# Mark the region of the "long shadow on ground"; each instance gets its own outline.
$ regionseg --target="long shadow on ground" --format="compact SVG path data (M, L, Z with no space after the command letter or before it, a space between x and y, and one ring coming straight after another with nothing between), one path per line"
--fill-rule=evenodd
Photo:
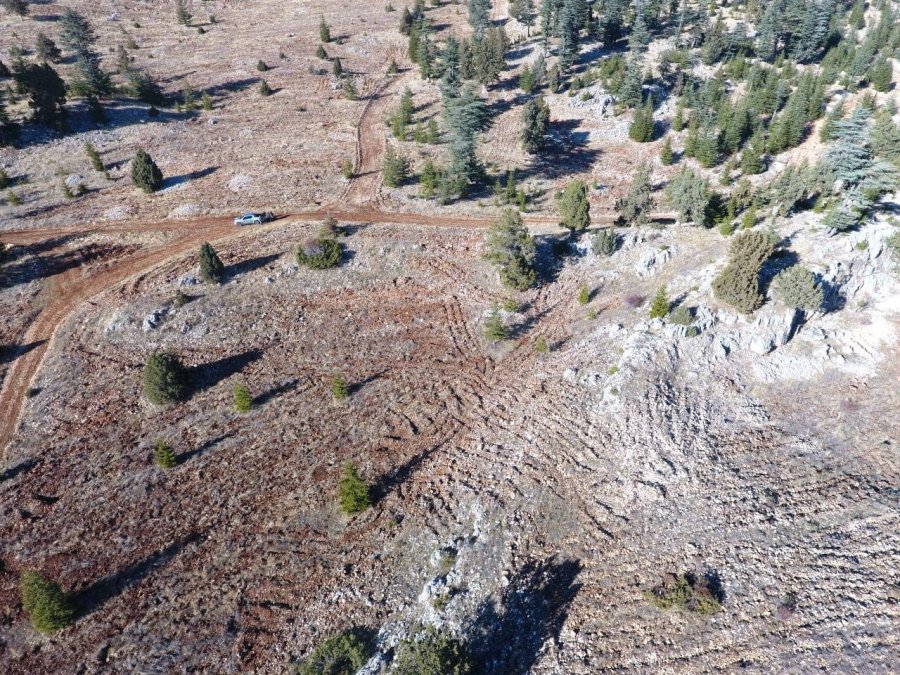
M581 586L576 580L582 568L581 562L575 560L551 558L543 561L532 561L519 570L497 600L490 599L484 602L477 612L470 634L469 642L483 673L494 675L522 675L531 672L543 645L549 638L557 641L570 606Z

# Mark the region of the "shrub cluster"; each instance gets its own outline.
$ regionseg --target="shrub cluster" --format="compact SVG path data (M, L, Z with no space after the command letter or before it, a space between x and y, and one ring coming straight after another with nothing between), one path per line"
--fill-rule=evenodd
M300 665L297 670L297 675L353 675L365 664L369 656L369 650L364 640L354 631L345 631L328 638L315 648L310 654Z
M394 675L463 675L474 672L474 663L465 645L444 631L439 631L431 626L418 631L418 634L403 641L398 647L391 672Z
M597 231L592 240L591 244L593 252L598 255L611 256L617 250L619 242L617 234L612 229L602 229Z
M299 246L297 252L297 259L299 264L315 269L328 269L338 265L342 256L343 250L342 244L331 237L322 236L308 240Z
M815 277L811 271L799 265L794 265L779 273L774 279L772 284L775 295L785 304L790 307L802 309L808 311L816 311L821 307L824 301L824 292L822 288L816 281Z
M704 615L711 615L721 611L721 596L707 579L689 572L681 575L667 574L659 585L652 589L644 595L659 608L665 610L676 609Z

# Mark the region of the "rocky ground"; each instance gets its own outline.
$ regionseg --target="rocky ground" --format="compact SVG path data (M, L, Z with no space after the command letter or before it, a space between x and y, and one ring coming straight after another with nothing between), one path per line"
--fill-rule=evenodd
M800 324L772 302L749 321L709 302L708 284L726 243L719 235L688 228L623 233L623 248L610 259L575 253L558 266L545 265L545 284L518 297L521 311L505 315L515 339L492 347L480 334L490 304L503 298L477 232L380 225L356 228L346 239L350 260L337 271L298 270L292 258L293 244L318 226L298 222L232 240L222 252L230 277L219 289L197 283L193 258L180 258L96 298L67 321L37 379L0 488L4 556L2 650L7 672L51 672L67 664L89 672L163 672L187 670L282 672L326 635L354 624L376 631L381 655L419 621L445 625L471 641L494 672L595 672L609 670L891 670L897 648L897 477L896 261L880 246L889 224L864 230L870 246L863 252L852 239L797 232L791 249L840 283L841 307ZM53 638L38 637L23 619L17 600L18 569L35 565L81 596L87 615ZM664 574L688 569L715 573L725 594L724 611L707 620L657 611L641 594ZM196 391L186 404L158 410L140 399L140 369L149 351L176 348L195 371ZM376 508L349 521L336 511L335 487L342 463L352 460L375 486ZM699 336L647 317L648 298L662 282L698 315ZM159 438L172 442L183 462L170 472L152 465L152 446ZM231 387L238 380L248 383L258 404L248 416L232 412ZM346 376L354 392L344 404L332 402L328 382L335 371ZM588 307L575 302L585 282L595 293ZM534 354L539 335L553 346L548 356ZM779 606L789 592L799 599L793 612ZM182 308L172 302L178 288L192 297Z

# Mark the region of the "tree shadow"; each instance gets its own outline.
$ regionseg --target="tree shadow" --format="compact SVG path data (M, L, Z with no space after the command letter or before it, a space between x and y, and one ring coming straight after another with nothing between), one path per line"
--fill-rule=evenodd
M782 271L798 263L800 259L795 252L787 249L779 249L763 263L759 273L759 279L760 291L765 294L769 286L776 275Z
M200 457L209 450L223 441L234 436L234 432L228 432L212 439L209 439L199 446L191 450L177 456L177 460L178 464L182 464L196 457Z
M20 345L6 345L0 346L0 364L5 364L13 361L46 343L46 339Z
M528 334L549 312L549 308L545 308L511 327L509 333L511 339L518 339Z
M246 366L262 358L264 351L257 349L252 349L243 352L201 365L189 368L189 379L192 384L193 393L198 393L206 390L241 371Z
M543 561L531 561L518 571L501 593L499 600L487 599L478 609L470 631L469 643L480 664L480 672L492 675L517 675L531 672L546 641L551 639L557 642L571 604L581 587L576 580L582 568L578 560L549 558Z
M53 255L23 261L13 265L5 265L0 274L0 288L5 288L23 284L27 284L34 280L53 276L64 272L72 268L80 266L84 261L83 253L80 249L76 249Z
M245 78L214 85L204 90L213 97L227 93L234 93L242 91L253 86L258 86L259 82L259 78Z
M96 582L78 594L77 601L80 616L88 616L110 600L138 583L155 570L165 566L187 546L204 538L200 533L194 532L139 562Z
M439 449L445 444L442 442L425 449L391 471L383 475L371 485L371 495L374 503L380 502L397 487L408 480L413 473Z
M822 308L823 312L828 313L838 311L842 309L846 306L846 298L841 291L841 287L836 283L828 280L822 279L818 274L819 278L818 280L823 290L823 296L824 296Z
M12 467L5 470L0 476L0 483L11 480L20 475L29 471L34 468L40 463L38 459L29 458Z
M542 153L532 156L532 160L526 168L516 170L520 180L537 177L552 179L559 178L570 174L588 172L601 154L599 150L587 147L590 132L583 130L577 130L583 120L577 119L571 119L551 122L548 134L548 141Z
M383 370L381 371L370 375L363 379L350 384L348 388L348 393L351 395L355 394L362 390L365 386L379 379L388 371Z
M299 382L299 378L294 378L270 389L253 398L253 406L261 406L297 388Z
M169 189L181 184L208 176L214 173L218 170L219 166L211 167L164 179L161 190Z
M242 261L228 266L227 270L229 279L255 271L268 265L281 257L281 254L270 254Z
M537 247L537 251L535 261L535 268L538 274L538 278L544 283L551 284L556 280L564 265L564 256L557 254L557 249L560 245L560 235L548 234L535 236L535 240Z

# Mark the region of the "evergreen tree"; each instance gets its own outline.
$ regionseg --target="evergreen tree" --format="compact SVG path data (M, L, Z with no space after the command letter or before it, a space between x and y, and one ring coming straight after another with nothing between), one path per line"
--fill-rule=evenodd
M628 60L626 68L621 82L616 93L620 101L625 105L631 107L637 106L641 103L643 96L642 90L643 66L643 61L637 55L631 55Z
M744 175L754 175L762 172L764 169L762 154L763 137L758 134L745 146L741 156L741 170Z
M156 192L162 186L163 176L160 170L149 154L142 149L138 149L132 163L132 182L137 187L148 193Z
M672 165L674 161L674 157L671 142L671 137L667 135L665 138L660 154L660 160L663 166L667 166Z
M27 15L29 10L28 1L26 0L1 0L0 5L2 7L11 13L23 17Z
M51 62L58 63L62 57L61 51L53 40L46 36L43 32L39 32L36 38L35 53L38 59L43 63Z
M761 267L773 252L775 246L768 234L751 230L737 235L732 242L729 253L729 263L715 279L713 283L713 289L716 298L731 305L743 313L750 313L762 304L763 298L759 290L758 278Z
M498 306L494 305L490 314L485 322L484 331L485 336L490 342L495 343L509 338L509 330L505 325L500 315Z
M654 205L652 194L651 165L646 162L638 166L627 194L623 199L617 201L615 205L616 210L619 214L619 220L622 224L638 226L646 224L649 219L649 215Z
M900 166L900 127L894 123L889 110L885 108L877 113L869 133L871 147L876 156Z
M439 173L432 160L428 158L425 163L419 177L420 189L420 195L424 198L431 198L435 193L438 183L439 177Z
M330 43L332 39L329 24L325 21L324 16L320 17L319 30L319 36L320 42L325 43Z
M74 622L77 614L77 606L73 597L66 594L56 582L49 579L34 571L27 570L22 573L20 581L20 591L23 607L30 617L32 625L38 630L43 633L51 634Z
M835 123L834 130L835 141L827 148L825 160L839 178L852 186L861 183L867 176L873 160L869 145L867 122L870 116L870 112L861 106L856 108L850 118Z
M72 91L77 95L88 97L101 97L112 93L112 83L108 74L104 72L100 66L100 57L93 48L97 38L85 17L71 9L66 9L60 19L60 40L64 46L75 54L76 74L71 84Z
M253 399L247 386L242 383L234 384L233 391L233 399L236 412L245 413L249 412L252 408Z
M583 231L590 225L590 219L587 184L580 180L575 180L568 184L559 198L560 220L560 225L570 230L572 234Z
M193 16L188 11L185 0L175 0L175 14L176 22L181 25L189 26Z
M523 149L530 154L538 153L544 147L550 119L550 109L541 95L536 98L529 100L523 108L521 129L520 133Z
M369 486L362 478L353 464L348 462L344 466L339 485L339 502L341 510L345 515L352 515L364 511L370 507L372 503Z
M534 0L513 0L510 6L510 13L518 22L526 26L526 37L530 37L530 30L534 23L535 15Z
M658 290L651 305L649 316L651 319L656 318L663 318L668 315L671 305L665 286L661 286Z
M597 231L592 240L591 245L593 252L598 255L610 256L618 249L618 237L612 229L601 229Z
M629 50L634 54L646 51L648 45L650 41L650 34L647 25L647 3L643 0L637 0L634 4L634 17L628 42Z
M565 71L572 64L577 56L579 48L579 35L583 22L585 7L585 0L563 0L559 18L559 23L557 28L559 37L559 57L560 67Z
M394 150L393 146L389 145L387 146L383 160L382 173L384 184L390 187L398 187L409 177L409 162L405 155Z
M481 38L487 29L490 22L489 15L491 8L491 0L469 0L468 6L469 12L469 22L472 28L475 38Z
M672 180L666 190L666 196L674 208L678 211L680 220L690 222L696 226L709 227L709 212L713 194L707 181L686 165Z
M143 370L143 396L152 403L160 405L179 401L184 399L188 391L187 372L177 355L171 352L157 352L150 356Z
M445 177L451 185L453 194L462 195L467 191L469 185L477 180L482 171L475 152L477 134L486 127L488 120L488 112L484 103L476 94L474 86L465 86L455 95L445 90L444 116L447 126L450 144L451 160Z
M884 57L876 61L870 69L868 78L874 88L880 92L885 92L890 91L893 72L891 61Z
M502 282L508 287L519 290L524 290L533 286L536 279L534 264L536 253L536 243L523 223L521 216L515 209L503 209L499 220L492 224L487 234L487 243L489 251L486 257L497 267Z
M220 284L224 279L225 271L224 265L216 252L207 241L201 247L199 252L200 272L202 279L208 283Z
M63 117L66 92L65 84L54 69L48 64L29 64L15 75L16 82L21 92L28 97L28 104L32 112L32 119L36 122L53 126L60 126Z
M842 119L844 115L843 102L841 101L828 113L820 130L820 140L828 142L834 138L835 127L836 123Z
M519 86L525 94L531 94L534 89L534 78L531 69L527 63L523 68L519 76Z
M173 449L169 444L162 440L161 440L156 443L154 450L154 462L160 467L166 469L174 468L178 463L178 457Z
M629 128L629 137L636 142L649 142L653 140L655 123L653 116L653 103L651 97L644 105L639 108L635 109L632 122Z
M84 148L94 170L107 176L108 178L108 172L103 163L99 153L96 149L90 142L86 142Z

